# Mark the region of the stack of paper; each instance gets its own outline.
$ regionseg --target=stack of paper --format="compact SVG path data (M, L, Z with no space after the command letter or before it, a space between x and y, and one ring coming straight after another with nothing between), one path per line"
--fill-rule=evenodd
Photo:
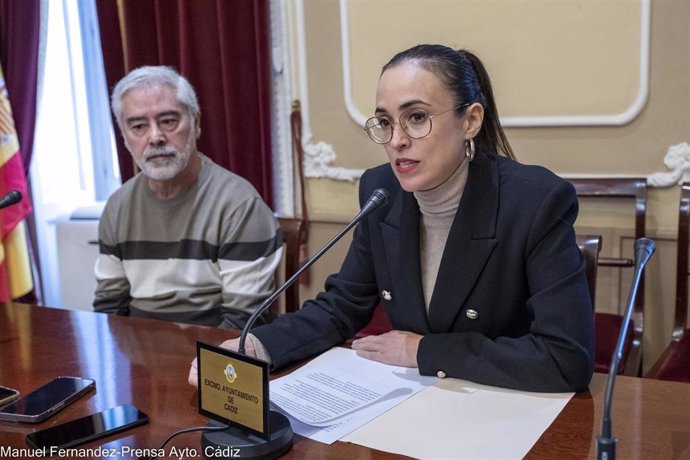
M469 458L523 458L565 406L574 393L532 393L486 386L458 379L420 376L417 369L390 366L357 357L354 351L335 347L291 374L270 382L271 404L289 417L295 433L329 444L339 440L351 442L379 450L397 453L418 458Z

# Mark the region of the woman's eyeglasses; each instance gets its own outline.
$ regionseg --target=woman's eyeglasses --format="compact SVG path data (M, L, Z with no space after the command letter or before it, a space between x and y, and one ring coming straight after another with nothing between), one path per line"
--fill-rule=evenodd
M432 120L442 114L462 108L467 107L470 103L465 103L449 109L432 115L425 110L420 108L412 108L405 111L400 115L398 123L409 137L416 139L424 138L429 135L432 129ZM365 124L364 128L372 141L378 144L388 144L392 139L395 122L389 116L375 116L368 119Z

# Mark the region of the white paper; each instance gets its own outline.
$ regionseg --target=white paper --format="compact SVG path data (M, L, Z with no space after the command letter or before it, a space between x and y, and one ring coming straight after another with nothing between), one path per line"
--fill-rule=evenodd
M481 385L462 380L445 378L372 421L340 439L376 449L422 459L514 459L523 458L565 406L574 393L530 393Z
M290 417L293 431L303 436L325 443L333 442L435 382L438 378L422 376L414 369L392 366L358 357L354 351L338 347L330 350L288 375L270 382L270 398L273 406Z

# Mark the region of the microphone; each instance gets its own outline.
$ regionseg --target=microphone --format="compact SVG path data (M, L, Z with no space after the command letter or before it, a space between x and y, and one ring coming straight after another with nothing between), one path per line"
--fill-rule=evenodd
M4 208L17 203L22 199L22 194L16 190L12 190L9 192L0 199L0 209Z
M225 429L216 433L203 433L201 443L205 453L209 448L216 452L225 452L232 448L231 452L238 452L242 458L276 458L288 450L293 444L293 433L289 420L282 414L276 411L269 410L263 414L264 425L266 429L266 437L256 437L246 430L250 426L238 420L234 420L241 428L223 425ZM247 365L261 370L262 380L261 398L268 399L268 382L265 368L266 364L251 364L246 355L245 344L248 333L254 323L258 318L277 298L281 294L298 279L303 272L307 269L327 251L357 223L372 212L388 203L390 194L384 189L376 189L357 215L357 216L312 257L254 311L243 328L241 334L237 354L242 355ZM199 395L199 404L201 409L202 398L200 390ZM199 346L197 344L197 352L199 357ZM199 372L199 382L202 374ZM249 382L256 380L251 378Z
M377 209L386 205L389 201L389 192L385 189L381 188L375 190L356 216L352 220L348 225L347 225L313 256L268 298L264 301L256 311L251 315L242 331L238 348L238 353L245 355L245 344L247 335L253 324L258 318L278 297L282 293L298 279L302 273L310 267L314 263L338 241L355 225L365 217Z
M635 264L635 271L627 303L625 314L609 369L605 393L601 435L597 437L597 459L602 460L615 460L617 437L612 437L611 428L611 408L613 389L622 354L623 347L637 292L644 268L655 250L655 242L647 238L641 238L636 241L634 246Z

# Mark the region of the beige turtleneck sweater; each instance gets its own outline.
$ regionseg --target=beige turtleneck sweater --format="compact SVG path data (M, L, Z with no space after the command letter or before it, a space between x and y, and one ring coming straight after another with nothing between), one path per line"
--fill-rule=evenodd
M451 176L443 183L433 189L413 192L421 212L420 239L420 256L422 281L425 303L428 311L445 245L467 181L470 162L465 160Z

